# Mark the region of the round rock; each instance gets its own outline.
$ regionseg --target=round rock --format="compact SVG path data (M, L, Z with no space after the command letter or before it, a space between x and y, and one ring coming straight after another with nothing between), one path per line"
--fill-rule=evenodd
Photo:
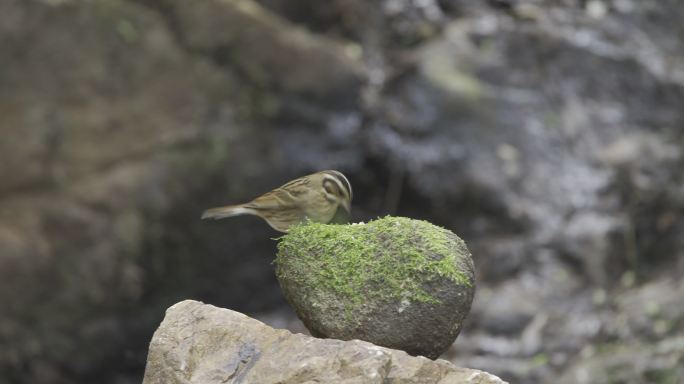
M406 351L412 355L421 355L434 359L447 350L457 337L473 300L475 288L473 261L464 241L451 232L427 222L399 217L387 217L364 224L334 225L307 223L290 229L289 233L279 240L276 273L286 298L313 336L346 340L360 339L382 346Z

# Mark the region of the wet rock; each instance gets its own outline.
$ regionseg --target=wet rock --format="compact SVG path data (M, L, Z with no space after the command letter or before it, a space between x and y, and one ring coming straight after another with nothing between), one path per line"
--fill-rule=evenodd
M486 238L482 257L500 254L491 238L504 233L511 242L520 239L523 247L532 252L542 244L553 243L560 253L576 259L597 255L626 254L622 248L629 230L623 207L642 203L642 195L617 203L614 198L634 187L630 184L613 187L616 169L638 162L637 179L661 190L672 180L680 177L667 160L679 157L681 136L674 127L681 126L681 117L674 112L684 99L680 79L681 63L666 69L657 63L680 61L682 44L663 36L656 53L648 55L636 30L628 27L627 18L638 19L647 34L660 37L664 24L645 21L650 12L678 30L677 14L636 6L628 16L610 9L601 22L578 7L556 5L541 10L535 21L524 21L489 10L467 11L468 18L458 18L448 24L443 34L417 49L417 71L385 85L380 117L384 122L370 127L372 147L378 157L388 157L403 168L405 184L417 197L398 205L413 214L429 211L434 220L449 226L474 239L468 244L477 248L477 238ZM585 268L595 282L614 281L626 264L603 259L593 265L589 260ZM596 216L588 220L600 226L603 242L581 233L575 225L582 225L584 213ZM474 200L478 210L465 222L451 212L472 210ZM562 240L579 236L582 246ZM654 105L645 108L642 91ZM635 230L648 232L654 227L645 225ZM425 206L413 210L427 195Z
M634 336L650 339L656 339L666 337L671 337L681 332L681 326L684 322L684 280L675 278L663 278L625 292L616 298L616 303L621 314L620 320L611 325L611 332L615 337Z
M684 337L667 338L655 343L607 343L594 348L588 348L583 351L583 358L568 368L562 376L558 377L556 382L563 384L579 384L596 383L603 384L616 383L635 384L647 382L656 383L678 383L684 375L684 367L681 363L684 359Z
M394 217L387 217L364 224L344 225L325 225L312 223L297 227L280 240L276 274L286 297L304 323L313 335L347 340L360 339L391 348L402 349L411 354L437 358L451 345L457 336L468 313L475 291L472 259L463 241L451 232L423 221Z
M364 78L364 65L340 42L311 34L264 8L255 1L245 0L227 2L217 1L207 1L193 4L180 0L155 0L174 22L184 45L191 49L204 53L219 65L235 66L252 81L281 91L307 94L319 97L334 95L338 97L353 98Z
M473 305L473 315L480 327L486 330L488 334L499 335L515 335L519 336L538 311L541 301L541 294L535 289L526 287L510 282L505 282L495 292L490 288L480 289Z
M680 279L664 278L617 294L615 300L618 315L613 318L604 318L601 328L603 338L593 345L584 343L579 358L573 362L559 379L559 383L640 383L644 382L671 383L678 382L684 374L684 338L681 332L681 325L684 321L684 283Z
M273 132L263 119L271 116L275 91L296 94L317 94L317 101L345 94L352 101L361 81L363 67L345 54L344 46L306 32L257 7L245 13L245 3L206 1L176 19L174 13L179 6L170 2L104 1L85 2L8 0L0 3L0 84L0 133L0 278L0 301L7 304L0 317L0 377L10 382L20 381L66 383L92 381L86 377L106 377L113 382L137 382L144 362L142 336L151 333L165 307L185 296L201 297L246 310L260 311L285 304L267 260L274 253L269 231L255 221L207 226L196 218L206 206L231 200L244 200L272 187L272 179L284 181L312 170L296 162L277 167L293 147L301 154L301 136L312 137L309 125L303 129L301 113L283 107L296 122L282 140L272 139ZM207 36L198 17L207 14L224 27ZM306 112L326 116L337 111L337 105L325 107L309 101ZM258 73L245 76L240 72L252 62ZM226 57L226 49L240 51L239 60ZM246 253L263 256L263 264L242 256ZM330 156L334 151L320 142L315 147ZM245 38L249 31L265 40L259 43ZM261 129L250 129L254 116L259 115ZM259 86L257 77L265 72L269 77ZM287 73L265 67L288 66ZM238 276L210 271L239 271ZM313 71L306 64L315 62L319 70ZM136 312L134 321L122 312ZM251 48L268 44L266 51ZM320 117L310 127L320 128Z
M9 382L25 381L62 383L75 382L99 369L98 376L116 378L118 373L103 373L102 361L124 361L123 350L138 351L129 333L146 327L149 312L136 315L140 323L133 325L117 315L117 311L136 307L144 289L143 276L150 278L138 256L143 254L144 239L151 227L145 213L164 211L180 189L171 187L183 172L173 161L189 162L190 147L204 141L200 123L210 111L207 100L222 103L229 99L213 92L233 86L228 76L194 59L176 45L161 16L128 1L82 3L5 1L0 6L0 17L22 21L2 24L0 62L2 69L0 93L0 131L7 140L0 140L0 269L0 300L8 305L0 316L0 337L4 346L0 355L0 377ZM205 180L211 172L204 166L193 169L196 176ZM128 357L134 361L139 357L133 351ZM215 166L224 160L214 158Z
M271 383L294 384L309 382L344 383L446 383L499 384L505 383L498 378L485 372L457 367L443 360L433 361L420 357L412 357L401 351L384 348L362 341L322 340L271 328L240 313L203 304L199 302L187 300L170 307L164 320L151 341L143 384L200 383L204 384L245 382L267 384Z
M568 219L561 241L559 245L571 259L578 261L584 267L586 275L590 277L595 284L605 284L607 280L607 271L611 271L607 265L611 250L611 241L615 236L615 232L621 229L621 223L618 219L591 211L592 212L578 212Z

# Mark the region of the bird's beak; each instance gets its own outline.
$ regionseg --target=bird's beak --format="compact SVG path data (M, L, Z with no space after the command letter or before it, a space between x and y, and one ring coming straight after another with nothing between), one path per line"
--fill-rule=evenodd
M343 200L341 203L341 204L345 210L348 215L351 214L351 202L347 200Z
M336 211L334 216L330 222L337 224L346 224L350 222L351 217L350 212L351 207L349 201L341 201Z

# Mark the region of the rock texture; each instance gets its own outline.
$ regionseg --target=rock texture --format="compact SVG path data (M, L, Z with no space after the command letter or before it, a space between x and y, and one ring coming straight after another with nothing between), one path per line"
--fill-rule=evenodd
M188 300L179 303L169 308L165 318L151 341L143 384L238 383L279 384L324 383L387 383L502 384L502 380L485 372L463 368L458 368L443 360L433 361L420 357L412 357L403 352L380 347L361 341L322 340L271 328L240 313Z
M286 298L313 335L345 340L358 339L386 347L404 350L410 354L437 358L449 348L458 335L469 312L475 291L474 269L471 256L464 242L451 232L424 221L390 216L363 224L343 225L328 225L309 223L296 227L280 239L276 273Z
M285 304L269 265L275 250L268 227L230 223L212 226L201 223L198 215L207 207L230 199L245 200L311 169L283 163L293 146L275 136L279 130L262 122L285 110L276 93L294 95L283 99L293 102L304 95L314 95L321 110L343 112L347 107L328 103L336 94L355 101L362 79L362 62L349 58L344 47L315 36L250 1L203 1L190 7L187 2L97 0L92 2L9 0L0 2L0 205L0 300L6 304L0 315L0 376L11 382L91 383L94 377L112 381L138 383L144 363L145 337L154 330L166 307L183 297L194 296L255 312ZM319 130L321 125L316 120L288 131L291 138ZM316 148L329 154L335 154L319 141ZM269 48L253 41L256 37L270 42ZM211 271L240 271L240 277ZM272 70L273 66L288 68L287 72ZM307 64L315 62L318 75Z

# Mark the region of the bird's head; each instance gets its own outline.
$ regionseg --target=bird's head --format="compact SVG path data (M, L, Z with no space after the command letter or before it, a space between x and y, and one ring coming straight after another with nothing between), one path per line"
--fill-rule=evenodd
M327 200L343 208L349 216L351 212L351 203L353 196L351 185L348 180L341 172L332 170L320 172L323 174L322 186Z

